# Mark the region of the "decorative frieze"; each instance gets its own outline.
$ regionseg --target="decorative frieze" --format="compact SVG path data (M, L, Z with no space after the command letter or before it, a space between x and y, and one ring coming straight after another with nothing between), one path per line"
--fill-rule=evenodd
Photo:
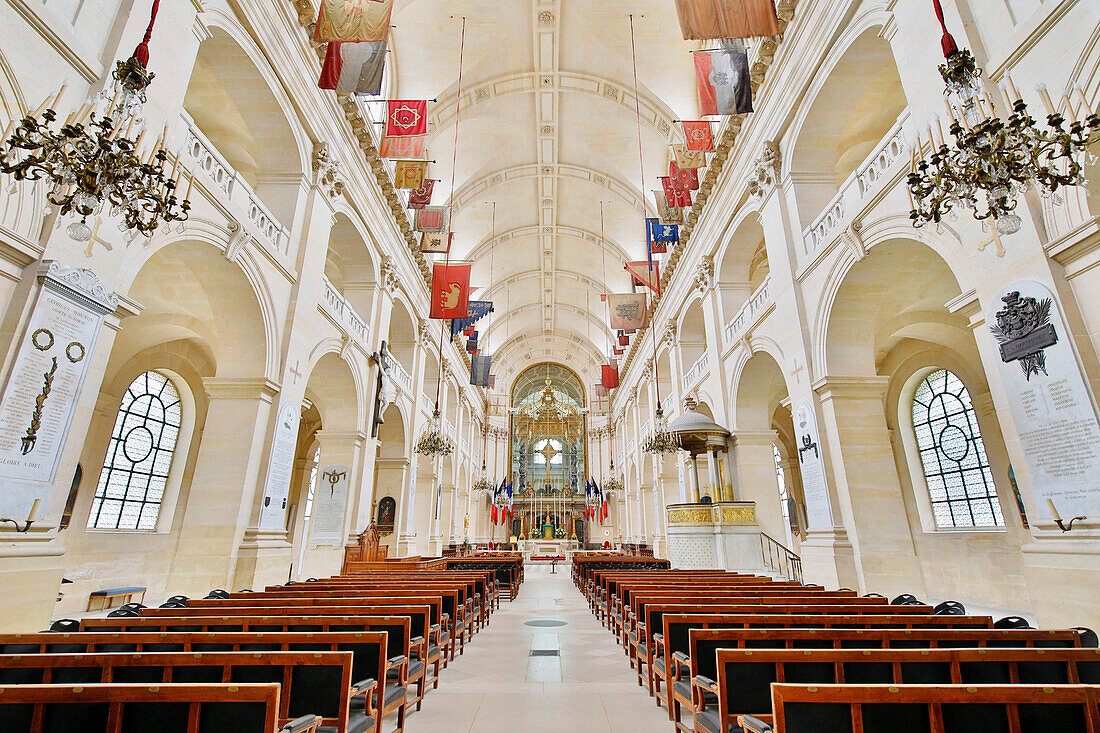
M331 154L327 142L315 143L313 157L313 166L314 182L329 198L334 198L342 194L345 188L345 183L340 168L340 162Z

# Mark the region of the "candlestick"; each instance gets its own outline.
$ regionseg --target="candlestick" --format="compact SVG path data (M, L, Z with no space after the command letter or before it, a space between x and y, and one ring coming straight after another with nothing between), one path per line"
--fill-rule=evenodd
M1036 89L1047 112L1048 116L1055 114L1055 110L1046 86L1045 84L1041 83L1036 85Z
M1052 498L1047 498L1046 501L1052 515L1052 517L1056 522L1062 519L1053 502Z
M27 522L32 522L37 520L41 503L41 498L35 498L27 518Z
M1021 96L1015 86L1010 75L1007 72L1004 76L1004 84L1005 84L1010 102L1013 103L1021 99Z

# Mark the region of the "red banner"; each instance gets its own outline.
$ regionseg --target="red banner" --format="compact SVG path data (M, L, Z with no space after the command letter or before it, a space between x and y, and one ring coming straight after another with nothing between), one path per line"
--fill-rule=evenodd
M420 189L410 190L410 194L408 208L413 209L422 209L431 204L432 197L436 180L432 179L425 179L424 184Z
M448 264L436 263L433 268L430 317L434 319L455 319L469 317L469 282L472 263Z
M651 267L649 261L625 262L625 269L633 277L637 284L643 285L657 292L659 287L660 275L658 262L653 262Z
M735 38L725 43L722 50L693 53L695 63L700 112L701 116L745 114L753 111L752 93L747 54L743 43Z
M393 0L321 0L316 24L314 40L319 43L328 42L367 42L386 41L389 33Z
M694 191L699 189L698 171L694 169L681 169L674 160L669 163L669 176L680 190L685 190Z
M376 95L380 93L386 53L386 46L385 42L367 43L341 43L336 42L328 44L321 75L318 84L319 88L333 90L341 94L363 94Z
M665 194L667 205L670 207L679 207L688 208L692 205L692 201L690 191L685 187L680 187L678 183L666 176L659 179Z
M387 137L396 136L418 136L427 134L427 121L426 116L427 100L390 100L387 104L387 114L385 134Z
M686 149L691 151L714 152L713 138L710 121L682 121L686 143Z
M619 376L617 368L610 365L601 365L601 384L604 389L616 389L619 385Z
M425 158L427 135L418 136L390 136L382 138L379 155L384 158Z

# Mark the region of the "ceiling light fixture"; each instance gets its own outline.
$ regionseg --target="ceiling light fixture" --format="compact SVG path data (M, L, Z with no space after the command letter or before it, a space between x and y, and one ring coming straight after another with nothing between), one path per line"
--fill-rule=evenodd
M918 139L907 181L912 203L910 217L916 227L932 222L938 224L957 207L968 207L978 221L992 220L999 234L1008 235L1019 231L1023 221L1014 211L1018 205L1016 196L1034 185L1043 196L1055 197L1058 187L1085 184L1084 168L1088 148L1100 138L1100 118L1091 111L1079 86L1066 94L1061 103L1072 119L1068 123L1052 102L1044 84L1036 87L1046 113L1047 130L1038 127L1006 72L1002 88L1012 103L1012 113L1006 121L998 117L993 101L981 81L982 72L969 50L959 48L947 29L940 0L932 1L943 32L941 43L946 62L938 68L945 83L948 132L955 138L955 144L949 144L939 117L926 131L932 152L929 157L918 161L916 149L923 151L925 142Z
M20 181L46 181L50 186L45 198L63 216L71 214L77 218L65 230L75 241L90 241L93 232L87 217L100 215L106 205L110 215L121 218L120 229L150 235L162 224L188 219L192 177L185 197L176 196L185 175L175 155L170 172L166 171L169 157L164 147L167 130L147 152L142 151L146 120L140 118L148 87L155 75L147 70L150 40L160 1L154 0L146 33L130 59L117 62L112 84L53 129L58 117L55 108L64 93L65 85L17 123L13 118L0 143L0 170Z

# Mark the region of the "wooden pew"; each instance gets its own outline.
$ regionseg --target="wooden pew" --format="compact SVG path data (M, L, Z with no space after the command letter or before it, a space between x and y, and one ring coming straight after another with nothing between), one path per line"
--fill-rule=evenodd
M117 733L120 729L169 733L218 733L230 725L233 733L309 733L317 730L321 720L314 715L279 727L280 687L275 684L221 684L211 685L189 684L151 686L138 684L88 684L78 686L56 685L20 685L0 688L0 720L4 721L4 733L52 733L56 731L72 731L82 733Z
M396 712L398 728L403 728L407 698L406 687L397 681L387 680L389 673L404 668L405 660L399 657L391 659L387 656L388 639L386 632L360 632L290 633L205 632L96 632L13 634L0 634L0 653L10 655L57 654L131 654L241 652L270 654L288 652L350 652L352 656L352 680L378 679L371 700L353 698L352 705L357 707L360 702L378 721L392 712Z
M430 607L426 605L400 605L392 604L376 605L354 604L328 607L310 605L304 608L291 606L219 606L189 607L182 609L142 609L138 616L144 618L176 618L180 619L215 618L230 620L240 616L300 616L305 613L311 616L409 616L411 624L409 679L417 684L418 700L423 697L428 683L433 683L433 689L437 688L441 661L440 647L431 645ZM430 666L434 671L434 676L429 678L425 672ZM262 594L255 594L256 601L262 598Z
M353 713L350 706L352 697L372 694L377 683L374 678L352 684L352 654L348 652L212 652L207 653L137 653L0 655L0 686L20 684L99 684L103 683L172 684L274 683L281 685L278 717L280 725L310 715L321 716L320 725L335 728L336 733L381 733L381 717L375 718L373 706L362 706Z
M417 691L413 700L420 709L425 691L425 669L423 663L419 665L411 664L411 620L409 616L363 615L359 616L289 615L228 615L215 617L192 616L168 617L143 616L124 618L102 618L82 619L79 631L126 631L165 632L182 631L205 632L226 631L288 633L320 633L334 631L383 631L388 633L387 658L403 660L399 667L388 672L387 681L406 687L413 683Z
M1100 684L1100 649L866 649L862 650L718 649L713 665L707 662L704 655L691 655L698 667L689 696L694 700L694 725L682 729L712 733L729 729L739 715L751 715L767 723L771 722L771 683L790 681L805 684Z
M654 641L661 644L663 664L654 661L654 694L659 704L662 699L668 704L671 720L676 713L673 699L666 693L663 697L660 683L663 678L668 690L681 678L681 669L690 676L690 661L689 630L697 628L820 628L824 629L843 628L967 628L971 629L992 628L992 617L907 615L903 614L859 614L847 613L834 615L794 614L773 613L752 614L682 614L666 613L662 619L662 638Z
M1014 731L1021 733L1093 733L1100 729L1100 687L1083 685L1017 686L983 685L811 685L777 684L772 686L772 703L775 733L877 733L884 731L891 733L996 733ZM774 730L772 726L744 715L741 720L746 733L764 733Z

